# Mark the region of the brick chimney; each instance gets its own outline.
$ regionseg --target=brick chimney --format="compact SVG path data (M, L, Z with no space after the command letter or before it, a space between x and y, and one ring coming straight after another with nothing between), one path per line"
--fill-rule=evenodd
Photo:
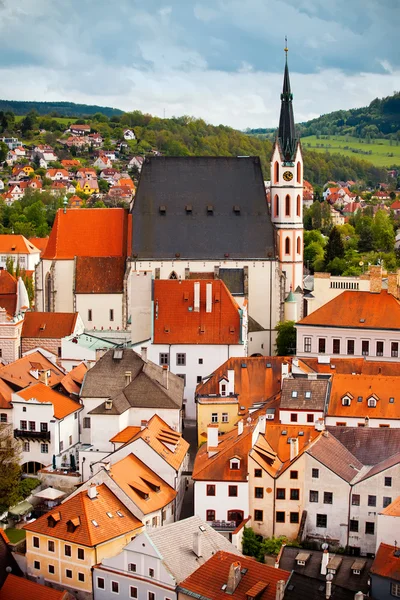
M398 273L389 273L388 276L388 293L392 295L396 298L398 299L399 298L398 279Z
M276 593L275 600L283 600L284 596L285 585L285 581L283 580L279 580L276 585Z
M382 268L379 264L378 266L371 266L370 269L369 273L370 277L370 292L376 293L380 293L382 289Z
M39 381L45 385L48 386L48 371L46 370L40 370L39 373Z
M226 590L225 590L227 594L233 594L240 582L241 578L241 566L240 562L233 562L230 566Z

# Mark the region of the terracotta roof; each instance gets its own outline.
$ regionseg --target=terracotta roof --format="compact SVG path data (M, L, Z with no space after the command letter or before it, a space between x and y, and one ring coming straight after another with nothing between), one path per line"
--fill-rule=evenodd
M398 453L400 446L400 428L381 428L359 427L331 427L327 426L327 431L341 442L359 461L365 465L374 465L382 462Z
M297 325L308 325L352 328L363 329L400 329L400 302L385 290L378 293L359 291L345 291L341 294L307 316L298 322Z
M61 163L65 168L77 166L80 166L81 162L77 159L64 159L66 160L62 160Z
M175 431L161 419L158 415L154 415L147 424L147 427L137 433L135 439L141 438L158 454L171 466L178 471L189 449L189 443L183 439L182 434Z
M246 573L242 575L236 590L229 597L239 600L247 600L249 591L253 590L251 597L255 597L259 600L275 600L277 583L280 579L286 582L289 578L290 572L279 569L260 563L253 559L243 556L239 556L223 551L219 551L196 570L186 579L179 584L179 591L198 598L217 600L226 600L227 594L223 587L228 581L228 576L231 565L236 562L241 569L247 569Z
M42 252L45 250L49 239L48 237L43 238L33 237L29 237L29 242Z
M110 476L113 480L135 504L144 515L160 510L169 504L175 499L177 492L154 472L150 467L146 465L138 458L132 454L129 455L112 465L109 472Z
M366 360L365 357L355 358L346 358L331 356L330 363L320 363L317 357L313 358L303 357L299 359L299 367L303 370L310 372L337 374L357 374L372 375L395 376L400 376L400 369L397 362L383 361L378 361Z
M78 313L35 312L26 312L22 329L21 338L28 338L60 339L73 334L75 329Z
M307 379L300 377L288 377L283 380L282 385L281 399L280 408L285 409L298 409L323 411L324 410L329 388L329 381L326 379Z
M128 187L132 189L130 190L134 190L135 188L134 183L131 178L120 178L118 181L118 185L121 187Z
M319 439L306 452L323 464L343 479L348 482L352 481L363 467L363 465L339 440L329 433L325 433L325 435L321 435Z
M61 173L64 179L68 179L69 175L68 171L64 169L60 168L61 169L55 168L51 168L46 171L46 176L51 178L55 176L57 173Z
M400 517L400 496L398 496L394 501L381 511L380 512L379 514L382 514L388 516Z
M154 303L159 308L155 311L154 322L154 344L239 344L241 335L240 324L239 307L222 281L218 280L200 280L200 310L196 312L194 305L194 289L196 282L189 280L154 280ZM212 312L206 312L206 285L212 285Z
M39 249L37 248L22 235L12 234L0 234L0 252L6 254L31 254L38 253Z
M63 211L61 208L57 213L46 250L42 254L42 259L72 259L76 256L90 256L94 257L117 256L126 257L130 247L131 217L126 209L118 208L86 208Z
M47 386L43 383L40 382L29 386L23 390L18 392L17 393L19 397L26 401L34 400L40 403L51 403L54 408L54 417L58 419L62 419L70 414L71 414L82 409L82 405L67 396L55 391L50 387Z
M79 256L76 260L75 292L85 294L118 294L123 292L123 287L125 271L125 256L101 257L89 257Z
M399 386L400 381L398 377L394 377L375 375L346 375L335 373L332 379L332 384L330 398L327 415L333 417L357 417L363 419L367 416L370 418L391 419L400 419L400 411L399 407L400 403ZM373 395L376 400L376 407L368 407L367 400ZM350 406L344 406L342 400L345 395L350 395Z
M31 598L37 600L66 600L69 596L68 592L61 590L57 590L41 584L29 580L22 577L18 577L10 573L7 578L0 591L0 600L19 600Z
M378 550L371 568L370 572L381 577L389 578L396 581L400 581L400 550L396 547L381 543Z
M7 409L11 409L12 407L11 403L10 403L13 390L6 382L1 379L0 380L0 409L2 408Z
M35 351L11 363L0 368L0 378L11 385L15 389L19 389L24 388L30 384L38 382L38 372L42 370L50 371L49 382L50 387L53 387L60 383L65 373L49 360L39 351Z
M79 394L85 376L88 369L86 365L82 362L74 368L64 376L60 383L65 390L70 394Z
M390 208L394 210L399 210L400 208L400 200L396 200L391 204Z
M14 316L16 311L17 299L17 281L15 277L10 274L7 270L3 269L0 272L0 307L5 309L10 316Z
M129 426L124 429L112 437L109 441L112 443L122 443L124 444L131 441L141 430L141 428L137 426Z

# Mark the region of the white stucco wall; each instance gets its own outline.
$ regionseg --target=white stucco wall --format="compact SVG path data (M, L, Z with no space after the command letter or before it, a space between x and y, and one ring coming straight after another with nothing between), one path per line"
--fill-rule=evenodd
M290 425L290 424L305 425L309 426L316 423L319 419L323 419L323 411L303 410L295 410L297 409L289 410L284 410L280 409L279 414L280 423ZM297 414L297 421L292 423L291 419L291 414ZM314 419L313 422L307 422L307 415L312 414Z
M400 530L400 521L398 516L393 516L381 514L377 514L377 524L376 547L376 552L382 542L383 543L394 546L396 541L398 540L398 533Z
M123 328L123 293L119 294L76 294L76 309L80 314L83 320L86 329L106 330L110 329L115 330ZM92 316L92 320L89 322L89 310L91 310ZM110 310L113 310L113 320L111 320Z
M198 516L205 521L207 520L206 510L215 510L215 514L216 520L223 520L227 521L228 517L227 513L231 510L242 510L246 519L249 514L249 489L248 482L222 481L194 481L194 514ZM216 496L206 496L207 484L216 485ZM228 489L230 485L236 485L238 489L238 493L237 497L230 497Z

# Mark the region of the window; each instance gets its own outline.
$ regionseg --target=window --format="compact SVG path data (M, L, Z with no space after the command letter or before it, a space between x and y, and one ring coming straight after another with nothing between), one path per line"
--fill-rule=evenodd
M68 569L66 569L66 576L67 578L71 578L72 580L72 570Z
M111 309L109 311L109 319L111 322L114 321L114 311L115 310Z
M301 163L299 162L297 162L297 169L296 167L297 175L297 183L301 183L301 174L302 170L301 167Z
M49 574L53 574L55 573L55 569L54 565L48 565L48 570Z
M279 523L285 523L285 512L283 511L276 511L276 522Z
M314 414L307 414L307 423L313 423L314 421Z
M304 340L304 352L311 352L311 337L305 337Z
M298 417L297 413L291 413L290 417L290 421L293 422L297 422L298 418Z
M383 356L384 352L384 342L380 341L379 340L376 344L376 355L379 356Z
M222 413L222 423L227 423L228 421L228 413Z
M130 598L138 598L138 588L133 586L130 586Z
M391 504L392 500L392 498L390 497L383 497L383 508L385 508Z
M285 254L288 255L290 254L290 239L291 238L287 237L285 239Z
M149 577L154 578L154 575L155 573L153 568L149 568L148 572L149 576Z
M326 352L326 339L324 338L319 338L318 341L318 352L322 354Z
M254 520L257 521L263 521L263 511L258 509L254 511Z
M202 376L200 375L201 376L197 376L197 384L202 383Z
M279 196L277 195L275 195L274 200L274 216L277 217L279 216Z
M394 357L398 357L398 342L392 342L391 345L391 356Z
M97 580L97 588L100 589L105 589L105 582L104 578L100 577L98 577Z
M363 340L362 343L362 355L367 356L369 355L369 341L367 340Z
M319 500L319 492L315 490L310 490L309 495L309 501L312 502L318 502Z
M315 478L319 478L319 469L317 468L313 468L312 471L312 477Z
M352 505L355 506L360 506L360 495L358 494L352 494Z
M209 496L215 496L216 494L216 486L212 484L208 484L206 490L206 495Z
M64 552L65 556L71 557L71 546L69 545L65 545L64 548Z
M128 571L132 572L136 572L136 564L134 563L129 563L128 566Z
M218 423L218 413L212 413L211 418L211 422L214 423Z
M279 181L279 164L277 160L274 164L274 183L278 183ZM5 261L6 260L2 261L5 262Z
M263 477L262 476L262 469L258 468L255 468L254 471L254 477L259 478Z
M48 544L48 551L51 552L55 552L55 545L54 541L50 541L49 539Z
M169 363L169 354L167 353L160 353L159 356L159 363L161 366L170 364Z
M83 560L84 560L84 549L82 548L78 548L78 559Z
M376 406L376 399L371 397L370 399L369 397L367 403L368 407L372 407L375 408Z
M20 423L20 429L23 430L27 430L27 421L25 420L21 420Z
M350 532L355 532L356 534L359 530L359 524L358 520L352 519L351 518L349 528Z
M263 487L255 487L254 492L254 497L260 499L264 497L264 491Z
M92 320L92 309L88 309L88 321L91 322Z
M34 569L40 570L40 562L38 561L34 561Z
M290 204L291 198L290 200L290 195L286 195L285 200L285 216L290 216L291 212L290 208Z
M215 510L207 510L206 513L206 522L215 521Z
M285 496L286 492L285 488L277 488L276 491L276 499L285 499Z
M365 534L374 535L375 531L375 523L373 522L366 522L365 525Z
M237 459L231 459L230 464L230 469L233 470L239 470L240 466L240 461Z
M395 597L400 597L400 583L391 582L391 595Z
M327 526L327 515L325 514L317 514L316 517L316 527L319 528L326 528Z
M148 594L148 600L155 600L155 593L149 591Z
M228 493L229 497L237 497L238 493L238 486L236 485L229 485L228 488Z
M91 422L90 417L84 417L83 420L83 428L87 429L91 427Z
M376 496L374 495L368 495L368 506L375 507L376 507Z
M354 355L355 351L355 341L353 340L347 340L347 354L350 355Z
M41 443L41 453L46 453L47 455L48 451L48 444L43 443L42 445Z
M296 470L291 470L290 473L290 479L298 479L298 471Z
M1 413L0 418L0 422L5 423L7 423L7 414L5 413Z
M47 432L48 430L48 424L43 422L41 422L40 425L40 431L43 432Z
M72 446L72 443L73 439L71 434L69 437L69 446Z
M301 216L301 200L300 195L297 196L296 209L296 216ZM298 239L300 239L299 237Z
M350 406L351 404L351 399L348 397L346 396L342 398L342 405L345 406Z
M385 477L384 480L384 486L387 487L391 487L392 485L392 477Z
M333 504L333 493L331 492L324 492L324 498L323 503L326 504Z
M227 388L226 384L222 383L224 384L221 384L221 396L225 396L226 394L226 386Z
M33 433L36 429L36 425L34 421L29 421L29 431L33 431Z
M198 361L199 364L203 364L203 358L199 358Z
M340 339L333 339L333 354L340 354Z
M176 356L176 364L179 366L185 366L186 364L186 354L184 353L177 353Z
M33 538L33 547L38 548L39 548L39 538L35 536Z
M23 451L26 452L30 452L30 442L24 442L23 447Z
M59 450L60 454L62 452L64 448L64 444L63 441L60 441L59 444Z
M297 512L290 512L290 523L294 523L295 524L299 523L299 513Z
M299 492L300 490L296 488L297 489L291 489L290 492L290 499L293 500L299 500L299 496L300 496Z
M85 578L84 573L79 572L78 575L78 579L80 582L84 582L85 580Z
M119 582L113 581L111 581L111 592L114 593L118 594L119 592Z
M296 241L297 245L296 248L297 254L301 254L301 239L299 235L297 238L297 243Z

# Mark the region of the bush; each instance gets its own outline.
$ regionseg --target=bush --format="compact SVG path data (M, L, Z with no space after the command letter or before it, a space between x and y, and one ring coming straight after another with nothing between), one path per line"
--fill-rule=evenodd
M19 494L21 498L22 499L23 499L27 498L36 487L40 484L40 480L39 480L35 478L23 478L19 483Z

